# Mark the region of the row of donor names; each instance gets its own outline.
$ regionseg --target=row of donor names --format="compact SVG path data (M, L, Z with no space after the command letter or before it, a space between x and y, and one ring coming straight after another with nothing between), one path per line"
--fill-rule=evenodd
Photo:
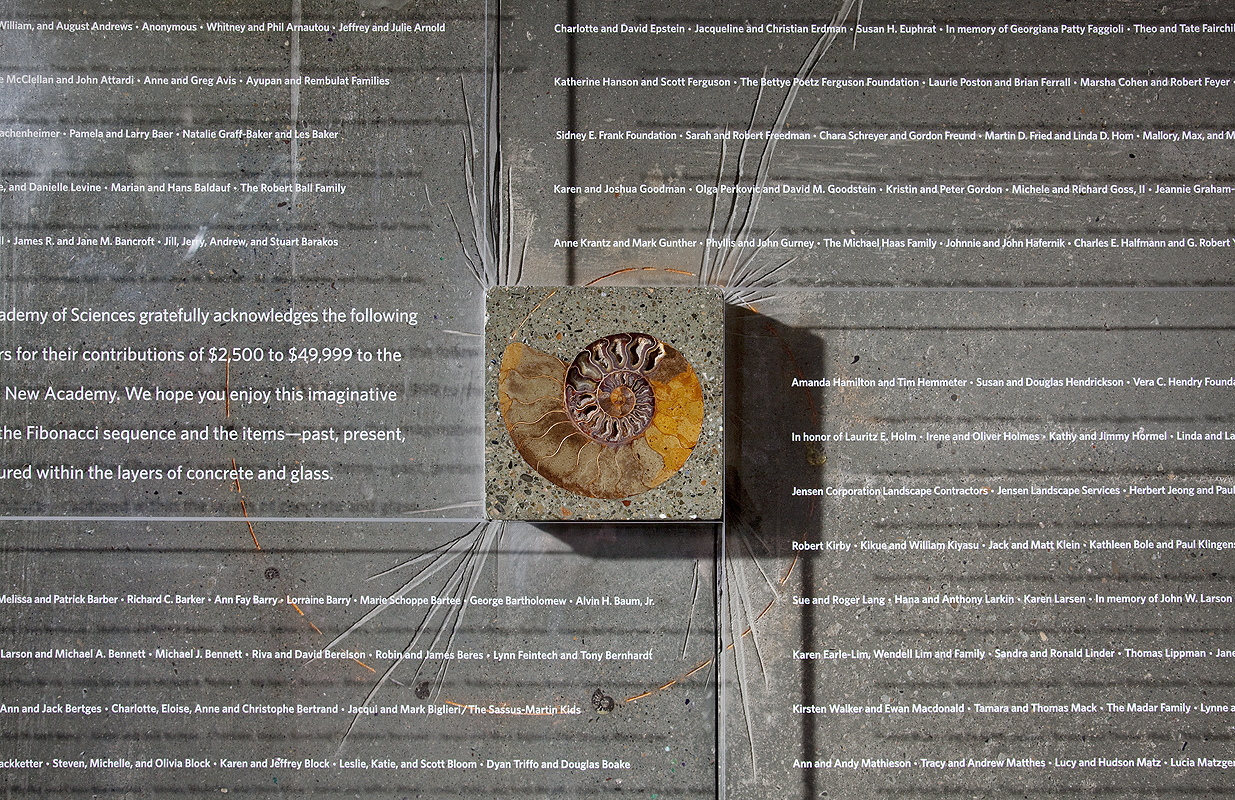
M979 551L1082 551L1095 552L1118 551L1177 551L1191 555L1203 551L1222 552L1235 549L1235 541L1203 538L1168 538L1161 539L1140 538L1124 539L1086 539L1052 538L958 540L960 539L903 538L887 541L864 539L853 542L832 539L821 541L792 541L792 551L841 553L858 552L908 552L971 553Z
M857 486L792 487L789 494L794 497L867 498L972 498L1016 500L1027 498L1043 500L1063 498L1076 498L1099 499L1144 497L1157 499L1208 498L1220 498L1224 500L1235 495L1235 484L1179 485L1168 483L1153 485L1059 485L1034 483L1026 485L956 485L938 484L931 486L902 484L898 485L873 485L869 484ZM1078 543L1073 549L1082 549L1085 545ZM906 548L888 546L892 550ZM1220 543L1215 549L1224 549Z
M402 703L387 705L375 703L363 705L337 703L328 705L281 702L237 702L229 704L213 704L198 702L126 702L56 703L40 702L26 703L0 702L0 717L37 715L87 717L99 715L116 716L171 716L175 717L213 715L262 718L285 716L404 716L441 717L459 715L550 717L582 715L584 707L571 703L531 703L512 705L507 703L483 705L450 702Z
M920 714L930 715L1001 714L1148 714L1184 715L1196 712L1203 714L1231 713L1230 703L1217 705L1202 700L1196 705L1186 702L1171 703L1161 702L1062 702L1044 703L1028 701L1021 703L995 703L965 702L925 703L915 702L907 704L887 701L877 704L830 703L825 705L793 703L793 713L808 715L870 715L874 716Z
M1235 238L1219 234L1194 236L1126 235L1080 235L1053 233L1045 235L1022 237L1004 236L989 238L962 235L938 237L929 234L884 236L858 235L839 237L794 238L786 236L757 237L746 239L678 236L673 238L633 236L618 238L554 238L553 247L563 249L621 249L644 248L687 249L704 247L737 250L745 248L795 250L856 249L883 253L900 250L1036 250L1076 250L1083 251L1140 250L1161 248L1211 251L1235 247ZM632 187L599 185L594 188L600 193L616 195L631 190L646 194L685 193L685 187L665 185ZM849 193L850 186L841 187L816 185L820 191ZM715 187L703 187L706 193L714 193ZM555 186L555 190L565 190L571 187ZM811 190L810 186L796 187Z
M971 36L1077 36L1100 37L1131 35L1203 34L1207 35L1235 33L1235 24L1178 22L1170 23L1121 22L1117 23L1095 22L1050 23L992 22L965 24L944 24L895 21L857 21L852 24L803 23L779 20L745 21L741 22L681 23L621 22L554 24L555 34L630 35L808 35L813 36L836 35L919 36L938 37Z
M100 235L86 234L28 236L22 235L0 236L0 245L10 245L20 248L79 247L98 248L139 248L168 247L178 249L187 249L191 254L206 249L222 248L233 251L244 248L289 247L313 248L322 247L340 247L340 239L332 237L278 234L255 237L238 236L230 233L192 238L173 235L154 236Z
M340 138L340 131L312 128L303 129L201 128L196 129L134 128L78 128L70 127L65 129L12 128L0 129L0 141L9 140L98 140L153 141L179 139L188 140L232 140L242 142L266 140L332 140Z
M34 661L39 660L72 661L168 660L177 662L194 660L247 661L362 660L366 659L464 662L469 661L622 662L653 661L654 650L633 651L597 650L557 650L495 649L488 652L457 649L453 650L418 650L414 651L329 649L302 650L297 648L282 650L269 650L261 648L218 650L207 648L140 648L129 650L82 646L13 650L0 647L0 661Z
M1025 649L1018 646L1011 650L995 648L989 651L982 647L972 648L924 649L914 646L903 646L898 648L793 650L791 657L795 660L849 661L952 660L984 661L989 658L996 661L1010 659L1043 659L1047 660L1066 659L1153 659L1174 660L1212 658L1235 658L1235 651L1219 648L1211 650L1201 649L1181 649L1170 647L1155 649L1091 647ZM1202 713L1229 713L1231 707L1202 703ZM1191 707L1184 704L1181 713L1190 713Z
M1033 756L1012 757L1001 755L996 757L964 758L830 758L805 761L795 758L792 766L796 769L844 770L897 769L910 769L936 771L963 769L1105 769L1210 768L1225 770L1235 768L1235 759L1228 758L1169 756L1165 759L1154 756L1098 756L1079 758L1057 756L1049 759Z
M1076 76L1023 75L1000 77L976 76L933 76L911 75L889 76L805 76L783 77L771 75L713 75L659 75L632 77L610 76L556 76L553 80L553 88L576 88L640 90L661 88L702 90L724 88L860 90L887 89L992 89L1067 90L1186 89L1224 95L1232 89L1235 81L1230 77L1194 76L1143 77L1130 75ZM742 137L740 133L713 130L712 134L719 138ZM1119 139L1109 128L1102 128L1108 135L1100 138Z
M563 597L531 595L512 595L496 596L472 595L465 597L443 595L424 596L402 595L385 596L295 595L162 593L148 594L72 593L27 594L15 592L0 594L0 605L91 605L114 606L130 605L199 606L212 605L242 607L308 606L336 606L347 608L354 603L359 607L386 606L403 606L413 608L456 606L478 606L494 608L533 608L570 606L583 607L613 606L626 608L654 606L656 598L616 595Z
M212 88L228 91L244 89L264 89L272 87L322 87L355 88L387 87L392 85L392 78L377 74L360 75L352 74L275 76L245 76L214 74L205 75L191 74L171 75L119 73L20 73L9 72L0 76L0 85L8 87L33 87L56 88L79 87L87 90L119 87L129 94L138 89L154 90L160 87L183 87Z
M1227 198L1235 192L1235 185L1210 182L1174 182L1134 183L1113 181L1084 183L1071 182L937 183L878 183L856 182L834 183L791 182L733 183L683 183L671 179L627 184L622 180L589 184L553 184L552 193L566 195L758 195L787 196L805 195L898 197L967 196L971 199L998 198L1031 199L1049 196L1092 197L1105 200L1141 195L1159 200L1197 196L1207 200ZM671 141L680 137L673 133L645 134L630 131L611 133L599 131L601 141L654 139ZM872 246L844 242L896 242L895 238L854 235L839 239L828 238L831 247ZM934 136L904 136L883 133L860 137L850 130L848 139L935 140ZM720 239L735 247L767 246L776 239ZM769 138L808 140L815 138L812 134L785 133ZM974 139L971 135L948 134L939 136L937 140ZM1221 135L1208 135L1211 140L1235 140L1235 130ZM832 141L847 137L830 135L825 131L818 134L819 140ZM1087 135L1055 135L1056 140L1069 139L1088 140ZM1026 137L1034 140L1051 139L1050 133ZM734 137L727 135L716 139L743 138L760 140L763 136ZM711 139L711 135L697 135L693 139ZM1172 131L1170 139L1177 142L1180 136ZM1166 135L1144 137L1162 141ZM587 140L594 138L595 131L590 131ZM570 138L559 131L559 138Z
M618 771L631 770L631 763L625 760L573 755L546 760L536 759L499 759L477 758L474 751L462 758L427 758L399 759L368 757L315 759L311 757L291 758L279 756L263 758L219 758L199 756L97 757L82 758L79 754L68 758L32 759L0 759L0 765L7 769L42 770L183 770L206 769L277 771L349 770L468 771L475 770Z
M202 33L241 34L276 33L371 34L396 33L440 33L446 30L446 22L399 22L353 21L297 22L258 20L240 23L217 20L196 22L155 22L143 20L97 21L91 22L60 19L46 21L0 20L0 31L11 33L95 34L105 36L120 33L139 33L160 35Z
M15 193L61 193L100 194L106 192L121 194L140 193L155 195L180 194L271 194L275 195L304 194L345 195L349 186L341 182L328 183L312 182L254 183L244 182L186 182L164 181L157 184L113 181L106 184L87 181L67 180L54 180L50 182L7 183L0 186L0 192ZM177 246L182 242L164 237L137 237L98 236L79 234L36 237L8 236L5 241L22 246L82 245L91 244L95 246L135 244L152 245L158 240L160 244Z
M954 610L963 607L1004 606L1112 606L1124 608L1171 605L1230 605L1235 603L1235 596L1227 592L1199 591L1180 592L1169 591L1145 594L1113 593L1074 594L1062 592L1039 593L1025 592L1019 594L976 592L971 594L942 592L928 595L894 593L890 595L843 595L793 596L793 604L839 608L862 607L867 608L903 606L908 607L946 607ZM1177 658L1232 657L1235 652L1221 648L1215 649L1186 650L1174 648L1156 651L1127 648L1122 651L1129 657L1139 657L1143 654L1156 657Z

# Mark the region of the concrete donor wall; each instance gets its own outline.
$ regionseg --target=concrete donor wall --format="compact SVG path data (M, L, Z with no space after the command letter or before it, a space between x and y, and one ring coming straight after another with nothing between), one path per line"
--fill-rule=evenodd
M698 3L175 3L123 0L96 9L46 1L0 4L0 190L0 606L0 756L7 795L573 797L623 793L651 797L1205 796L1227 791L1232 750L1232 346L1230 147L1235 16L1223 5L880 2Z

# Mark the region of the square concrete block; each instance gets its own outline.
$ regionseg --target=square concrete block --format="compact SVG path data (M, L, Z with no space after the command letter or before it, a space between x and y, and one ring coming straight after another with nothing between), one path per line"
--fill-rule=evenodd
M712 520L721 518L723 502L723 448L724 302L720 290L706 287L617 288L537 287L489 289L486 300L486 513L490 518L513 520Z

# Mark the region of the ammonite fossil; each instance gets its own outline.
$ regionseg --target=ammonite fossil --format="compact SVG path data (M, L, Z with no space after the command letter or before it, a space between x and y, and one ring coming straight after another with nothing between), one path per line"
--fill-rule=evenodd
M515 341L506 347L501 362L498 389L501 412L506 426L520 454L540 475L570 492L589 497L616 499L637 495L661 484L682 467L698 442L704 414L702 390L694 370L678 350L647 333L632 332L609 335L586 346L569 366L558 358Z

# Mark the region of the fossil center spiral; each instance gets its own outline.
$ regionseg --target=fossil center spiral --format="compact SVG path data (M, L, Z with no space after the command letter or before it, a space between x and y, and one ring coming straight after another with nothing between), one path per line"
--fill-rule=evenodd
M607 405L602 399L601 404L604 409L614 417L624 417L633 410L636 398L633 390L626 386L620 385L613 388L609 395Z
M602 338L584 348L567 369L564 384L565 407L570 420L581 433L600 444L616 446L636 439L647 429L655 413L655 393L645 374L653 370L664 355L663 343L650 335L639 333L623 333Z

